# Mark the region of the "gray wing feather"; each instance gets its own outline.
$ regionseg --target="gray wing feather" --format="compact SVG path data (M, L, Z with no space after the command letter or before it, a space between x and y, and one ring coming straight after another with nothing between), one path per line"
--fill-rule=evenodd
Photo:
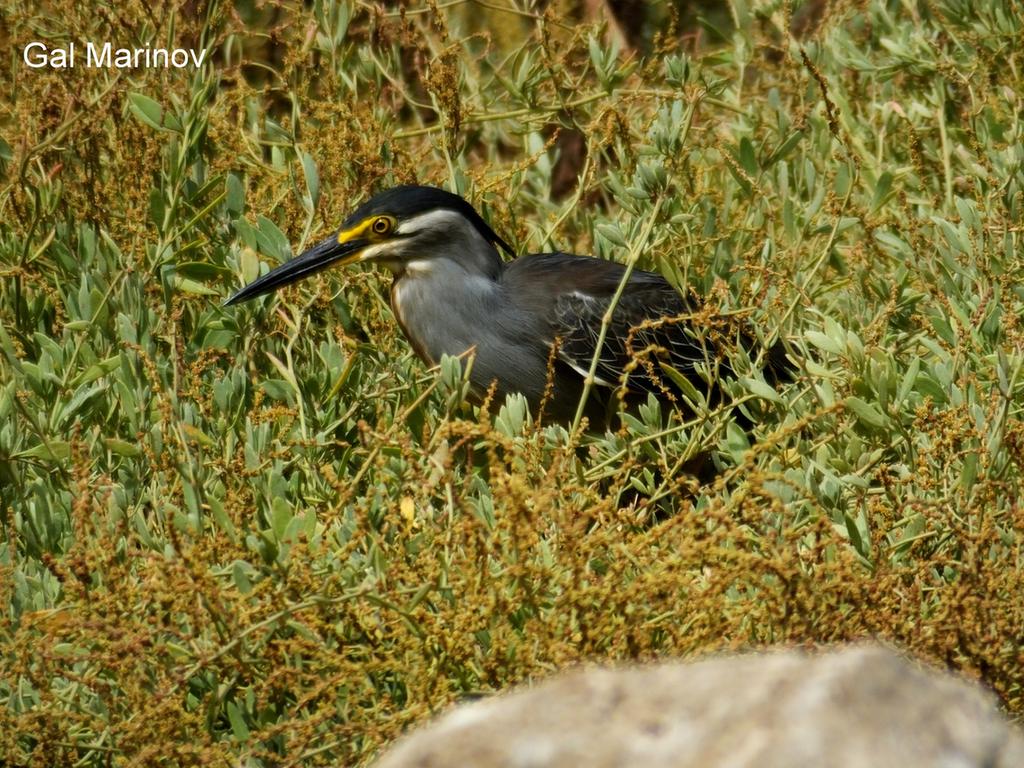
M695 305L683 297L659 274L636 270L631 275L611 318L595 372L595 383L608 387L618 387L625 383L628 390L660 394L676 388L662 376L661 362L670 365L689 379L698 388L707 388L697 369L721 357L693 331L692 322L686 317L695 310ZM546 317L551 342L557 339L559 359L583 377L589 372L599 340L601 324L624 273L623 265L598 259L555 253L523 257L509 264L503 279L522 307L534 314Z
M662 362L669 365L702 387L697 366L710 362L716 356L693 334L688 316L693 310L667 283L663 286L627 286L615 308L607 328L595 371L595 384L611 387L625 386L627 390L661 393L676 389L663 375ZM589 371L599 342L602 322L613 296L597 296L574 292L560 296L556 301L552 317L555 335L559 340L558 356L583 376Z

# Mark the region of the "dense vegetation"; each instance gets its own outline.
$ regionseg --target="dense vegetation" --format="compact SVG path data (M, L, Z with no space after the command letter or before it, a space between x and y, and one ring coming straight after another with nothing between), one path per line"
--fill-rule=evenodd
M1 3L0 146L0 763L40 765L361 765L405 728L463 696L537 678L576 661L694 656L722 649L877 638L986 682L1014 717L1024 715L1024 515L1020 500L1024 439L1024 236L1024 23L1015 2L732 0L719 18L660 4L612 30L573 16L570 2L539 9L521 0L411 4L400 10L363 2ZM800 369L794 384L771 388L737 349L730 391L758 422L750 436L693 392L695 418L652 403L615 434L577 436L527 418L520 400L471 409L457 360L430 372L415 360L382 299L389 277L370 270L328 273L253 304L223 309L223 297L327 232L372 191L415 179L461 191L520 252L555 248L636 262L707 298L702 325L740 314L767 340L781 335ZM20 52L30 40L206 49L200 69L27 69ZM722 471L703 486L679 468L712 450Z

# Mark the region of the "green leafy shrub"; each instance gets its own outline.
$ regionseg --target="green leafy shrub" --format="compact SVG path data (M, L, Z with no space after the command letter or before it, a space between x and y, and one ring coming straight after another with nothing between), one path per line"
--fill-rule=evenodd
M496 690L585 659L614 661L876 637L984 680L1015 718L1022 714L1021 487L1024 330L1021 18L1007 2L831 3L730 2L728 16L687 28L669 5L655 6L633 40L550 13L448 4L390 8L361 3L80 6L58 0L47 9L2 5L9 51L38 38L203 48L209 55L198 70L29 70L8 56L0 121L0 594L0 757L12 765L362 764L404 729L465 695ZM458 360L430 373L414 360L381 296L388 277L360 270L324 275L250 306L222 309L222 297L330 229L371 191L417 179L464 193L521 252L555 248L619 259L635 250L642 266L709 297L709 313L744 316L765 340L781 335L801 367L796 383L773 390L737 350L731 392L758 424L748 436L719 408L686 418L652 401L615 434L573 440L562 427L530 421L520 399L469 410ZM702 487L682 469L712 450L722 472Z

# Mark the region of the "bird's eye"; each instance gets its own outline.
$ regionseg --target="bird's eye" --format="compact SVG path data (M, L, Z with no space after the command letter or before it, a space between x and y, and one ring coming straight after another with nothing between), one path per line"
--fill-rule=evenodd
M375 234L382 235L387 234L392 228L392 223L391 219L382 216L375 219L371 225L371 229Z

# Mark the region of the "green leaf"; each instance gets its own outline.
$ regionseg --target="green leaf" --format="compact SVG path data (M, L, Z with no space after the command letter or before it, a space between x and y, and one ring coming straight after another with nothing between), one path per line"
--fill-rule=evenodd
M241 594L248 594L252 592L253 586L248 573L251 569L251 566L243 561L235 561L232 566L232 579Z
M943 218L931 215L930 219L942 232L945 239L950 247L968 256L973 255L973 247L967 232L966 227L957 227Z
M735 167L732 162L726 162L725 165L733 179L737 182L747 196L749 196L753 193L753 188L749 180L740 172L740 168Z
M974 231L980 231L982 227L981 219L978 215L976 205L973 201L967 200L960 197L954 197L954 203L962 224Z
M216 447L216 442L203 431L199 428L191 424L183 423L181 426L183 431L187 436L203 446L210 448Z
M227 174L225 182L226 191L225 198L225 205L229 213L236 217L244 211L245 193L245 188L241 178L238 174L232 172Z
M0 136L0 176L5 174L10 163L12 162L14 155L12 147Z
M5 386L0 389L0 419L6 418L12 410L16 388L16 381L11 381Z
M103 441L105 447L110 451L118 455L130 458L134 458L142 455L142 450L138 445L118 438L104 438Z
M291 523L293 518L293 512L290 504L283 498L279 496L275 496L272 501L271 506L271 523L274 534L277 541L284 541L288 527Z
M930 319L933 328L943 341L953 346L957 345L957 335L952 324L952 319L941 315L932 315Z
M866 425L875 428L883 428L888 424L888 420L878 407L854 396L849 396L844 402L845 406L856 415L859 420Z
M260 263L258 255L256 251L248 247L242 247L239 256L239 264L243 281L247 283L254 281L259 275L260 271Z
M972 489L978 477L979 465L979 457L978 452L971 450L964 456L963 467L960 478L960 486L964 491L969 493Z
M803 137L803 131L797 130L789 134L780 145L764 163L765 168L768 168L786 157L799 143Z
M281 401L286 401L290 402L294 395L294 389L287 381L280 379L265 379L259 383L260 388L264 390L269 397Z
M752 143L748 137L744 137L740 140L739 149L739 161L744 170L751 176L756 176L759 171L754 148Z
M233 542L237 541L237 530L232 521L226 512L223 505L219 499L212 495L207 497L209 507L211 516L216 524ZM244 590L246 593L251 590L251 585L246 578L246 584L248 584L248 590Z
M728 451L737 461L741 460L743 455L751 448L747 432L733 421L729 421L726 427L726 443Z
M197 280L208 280L220 278L230 272L226 268L207 262L184 262L174 266L174 273L183 277L191 278Z
M273 221L260 215L257 219L258 226L256 232L256 239L259 250L266 255L273 257L282 262L291 258L291 251L288 239Z
M659 362L660 367L663 371L679 388L683 395L692 404L703 410L706 405L706 399L704 395L696 389L690 379L677 369L664 361Z
M463 377L463 370L461 361L458 356L444 354L440 363L440 383L444 391L449 392L454 392L459 390Z
M96 364L91 365L82 373L70 382L70 388L76 389L86 384L88 384L114 371L120 366L122 354L118 353Z
M300 150L299 154L301 159L309 199L310 209L314 211L317 206L320 195L320 181L317 167L315 162L311 155L305 152Z
M845 526L852 546L859 555L866 560L870 560L870 549L856 521L849 513L844 512L843 515Z
M760 398L778 403L782 403L783 399L770 385L763 381L748 377L742 377L738 380L748 391Z
M618 225L616 224L600 224L596 226L596 230L602 237L610 242L614 245L621 247L627 247L627 243Z
M23 458L40 459L46 461L62 461L67 460L70 456L70 444L65 441L51 441L45 443L41 443L27 450L14 454L14 458Z
M219 291L195 280L174 274L171 280L173 286L179 291L195 295L202 295L209 296L220 295Z
M162 131L167 130L163 122L163 107L156 101L140 93L134 92L128 94L130 112L141 122L154 129Z
M89 387L83 386L77 389L75 393L67 404L62 408L57 422L59 426L63 427L68 422L83 408L88 401L101 392L107 389L107 385L102 383Z
M892 187L893 178L892 174L887 171L881 174L876 184L871 204L870 211L873 214L882 208L889 198Z
M244 742L249 739L250 733L239 708L233 701L228 701L225 707L235 740L239 742Z
M898 392L897 402L901 403L905 401L909 395L914 389L920 370L920 358L914 357L911 361L901 381Z
M827 335L823 333L815 331L808 331L803 335L812 345L823 351L838 355L842 354L844 350L843 346Z
M501 407L495 422L495 428L503 434L510 437L522 436L523 428L527 421L528 408L526 398L521 393L512 393L506 396L506 402Z
M896 235L890 232L881 230L876 230L873 235L884 251L893 256L900 258L908 259L913 256L913 252L910 246L906 242Z

